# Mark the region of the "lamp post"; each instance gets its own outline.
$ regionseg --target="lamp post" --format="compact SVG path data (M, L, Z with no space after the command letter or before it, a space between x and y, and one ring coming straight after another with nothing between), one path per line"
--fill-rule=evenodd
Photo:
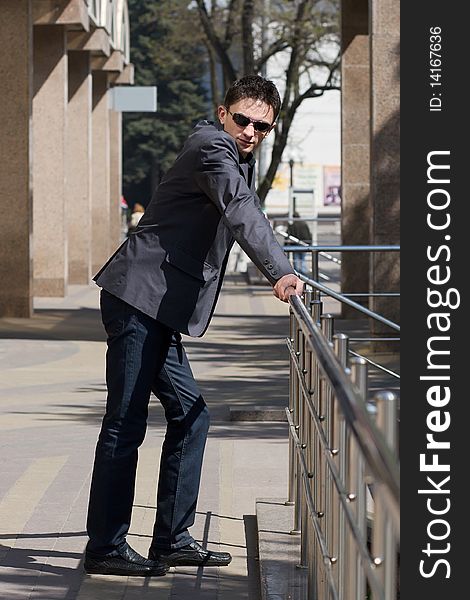
M290 226L293 222L293 215L295 208L294 203L295 205L295 199L293 195L293 189L294 191L293 182L293 175L294 161L291 157L289 161L290 175L289 191L288 202L288 217Z

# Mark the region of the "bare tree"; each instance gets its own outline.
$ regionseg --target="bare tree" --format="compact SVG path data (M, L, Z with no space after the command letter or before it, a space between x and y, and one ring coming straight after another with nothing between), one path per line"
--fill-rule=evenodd
M339 15L338 0L212 0L210 5L204 0L195 0L206 44L209 49L212 62L211 74L215 105L223 101L218 85L216 63L220 66L223 76L224 88L228 87L234 80L243 75L263 72L268 61L275 61L282 65L284 88L282 92L282 105L275 130L270 163L258 189L258 195L263 203L272 184L288 140L289 132L297 110L304 100L321 96L328 90L339 89ZM268 31L262 32L264 26Z

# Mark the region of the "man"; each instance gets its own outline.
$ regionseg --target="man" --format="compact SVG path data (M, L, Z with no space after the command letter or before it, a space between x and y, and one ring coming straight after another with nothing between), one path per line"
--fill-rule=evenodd
M254 150L272 129L280 107L279 95L273 83L257 76L247 76L235 82L227 92L223 106L218 107L218 124L202 121L193 130L172 167L159 185L136 230L121 246L94 278L101 288L101 312L108 339L106 378L108 391L106 411L97 445L90 495L87 528L89 537L84 568L89 573L133 575L163 575L171 565L227 565L232 558L228 553L207 551L192 538L188 530L194 521L204 449L209 423L207 408L193 376L181 342L181 334L203 336L214 310L232 243L236 240L272 284L274 293L283 302L292 294L302 294L303 287L275 238L254 191ZM152 390L166 410L167 430L162 448L157 496L157 513L148 559L139 555L126 542L133 502L138 448L144 439L149 399Z
M287 234L296 238L300 241L311 243L311 233L307 222L302 219L301 220L298 212L294 211L293 217L297 220L288 223ZM307 270L306 252L293 252L294 266L295 270L305 274ZM285 244L286 246L291 245L297 245L299 244L288 239Z

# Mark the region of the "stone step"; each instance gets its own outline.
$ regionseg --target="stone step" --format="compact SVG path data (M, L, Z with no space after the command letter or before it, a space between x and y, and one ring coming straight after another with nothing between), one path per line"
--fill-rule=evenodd
M230 407L229 409L231 421L263 421L287 422L285 407L266 406L268 407L254 405L250 407L238 408Z
M285 503L285 499L273 498L258 498L256 502L256 510L258 534L261 600L307 600L307 570L299 567L300 559L300 535L290 533L293 528L294 507Z

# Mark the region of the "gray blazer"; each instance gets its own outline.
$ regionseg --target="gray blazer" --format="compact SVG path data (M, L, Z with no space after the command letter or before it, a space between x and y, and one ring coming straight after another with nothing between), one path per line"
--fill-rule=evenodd
M129 236L93 279L99 286L133 306L177 331L194 337L203 335L211 319L220 290L230 250L235 239L272 285L284 275L294 272L282 249L275 239L271 226L260 208L260 202L254 191L254 181L247 182L250 172L253 180L253 158L246 160L240 156L234 139L218 125L202 120L193 130L173 165L156 190L135 232Z

